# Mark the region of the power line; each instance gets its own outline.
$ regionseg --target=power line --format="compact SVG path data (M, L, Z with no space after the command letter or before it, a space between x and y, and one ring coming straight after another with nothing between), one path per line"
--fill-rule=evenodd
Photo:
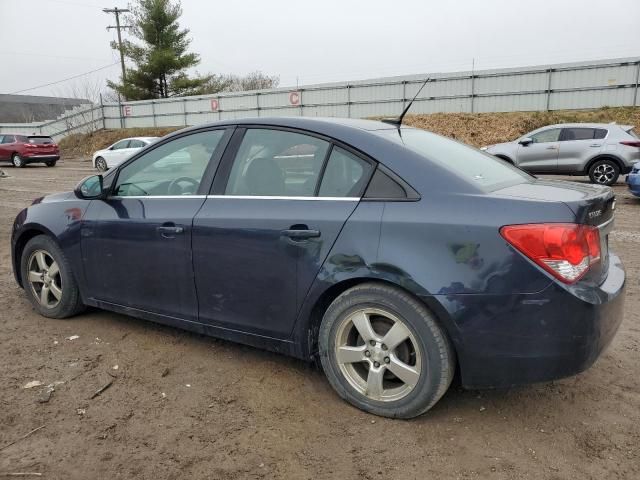
M113 66L118 64L120 62L116 62L87 72L86 72L70 77L64 79L33 87L17 91L10 92L11 95L25 92L61 83L77 78L93 73L109 68L113 67Z

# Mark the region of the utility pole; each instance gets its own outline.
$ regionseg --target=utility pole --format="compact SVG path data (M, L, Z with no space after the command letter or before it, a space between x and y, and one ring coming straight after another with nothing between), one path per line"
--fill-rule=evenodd
M122 13L127 13L131 11L128 9L120 9L117 7L112 8L114 9L104 8L102 12L109 13L115 13L116 26L108 26L106 30L114 29L114 27L117 31L118 43L120 54L121 65L122 73L122 80L123 86L125 81L125 69L124 56L122 48L121 29L128 28L132 26L120 25L120 19L119 15Z

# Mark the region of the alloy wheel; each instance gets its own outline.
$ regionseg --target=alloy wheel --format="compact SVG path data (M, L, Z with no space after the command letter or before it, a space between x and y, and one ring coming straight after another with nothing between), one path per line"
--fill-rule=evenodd
M419 345L406 323L393 313L377 308L366 308L355 311L343 319L337 330L334 354L342 374L351 386L361 394L373 400L385 402L397 401L407 396L417 384L421 374L421 353Z
M60 270L58 264L48 252L44 250L36 250L30 256L28 262L28 280L32 291L39 303L46 308L53 308L57 306L62 298L62 287Z
M20 156L18 154L14 154L12 158L12 163L14 166L19 168L22 167L24 163Z
M107 170L107 166L106 161L102 158L98 158L96 161L96 168L100 171L105 171Z
M607 184L611 182L615 176L615 169L609 164L604 163L597 166L593 171L593 176L597 183L602 184Z

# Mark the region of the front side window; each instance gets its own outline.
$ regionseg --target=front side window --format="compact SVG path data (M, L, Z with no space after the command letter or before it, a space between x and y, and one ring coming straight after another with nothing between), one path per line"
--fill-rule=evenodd
M556 142L559 140L561 129L548 129L550 130L545 130L529 136L533 141L533 143L541 143Z
M306 135L287 131L264 129L247 129L233 164L225 191L225 195L248 196L314 196L316 187L324 161L330 146L326 141Z
M126 148L128 148L129 142L131 142L127 139L128 140L123 140L118 142L111 147L112 150L118 150Z
M145 146L145 144L143 141L139 140L131 140L129 143L128 148L141 148Z
M2 140L2 144L7 144L14 143L14 136L12 135L5 135Z
M371 164L357 156L339 147L334 147L329 158L322 180L319 192L319 196L324 197L357 197L361 192L372 168Z
M197 133L175 139L144 154L120 170L114 192L115 196L146 196L191 195L196 194L205 171L214 152L224 134L224 130L216 130Z

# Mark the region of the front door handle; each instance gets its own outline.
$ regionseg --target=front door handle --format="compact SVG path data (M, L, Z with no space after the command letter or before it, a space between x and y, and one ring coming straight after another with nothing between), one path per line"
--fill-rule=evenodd
M293 240L305 240L311 238L316 238L321 236L321 232L317 230L307 229L288 229L281 231L281 235L288 237Z
M559 148L556 146L550 146L545 148L548 150L556 150Z
M184 233L184 228L180 226L174 226L164 225L156 228L157 231L162 237L167 238L174 238L175 235Z
M590 147L600 147L603 145L599 144L591 144Z

